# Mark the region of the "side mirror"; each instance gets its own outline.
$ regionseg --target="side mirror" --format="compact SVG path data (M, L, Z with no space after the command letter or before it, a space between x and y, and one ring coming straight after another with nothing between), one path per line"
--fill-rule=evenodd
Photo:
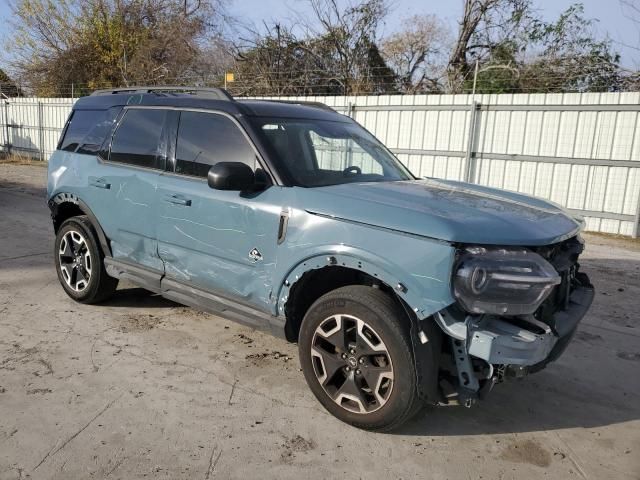
M207 176L208 184L211 188L221 190L248 191L255 185L255 175L253 170L247 164L240 162L219 162L212 166L209 171Z

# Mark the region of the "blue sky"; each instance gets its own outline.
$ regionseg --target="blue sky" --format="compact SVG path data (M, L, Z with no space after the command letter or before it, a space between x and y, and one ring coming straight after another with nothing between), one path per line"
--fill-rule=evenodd
M615 43L616 48L621 52L623 65L634 68L640 68L640 51L624 45L640 47L640 27L627 18L618 0L582 0L587 17L599 19L598 28L602 33L607 32ZM278 19L295 18L297 11L303 13L308 10L305 0L227 0L232 14L244 20L258 23ZM392 8L384 31L392 31L400 25L403 18L414 14L429 13L435 14L447 20L454 30L462 7L462 0L390 0ZM556 18L559 13L576 1L572 0L536 0L535 4L543 16L548 19ZM0 36L4 37L6 21L10 13L7 0L0 0Z

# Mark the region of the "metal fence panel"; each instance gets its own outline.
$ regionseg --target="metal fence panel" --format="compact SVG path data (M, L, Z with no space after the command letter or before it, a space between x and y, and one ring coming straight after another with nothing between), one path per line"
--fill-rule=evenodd
M1 121L2 134L1 138L4 151L11 151L18 154L28 155L45 161L54 151L61 131L75 101L74 99L47 98L21 98L3 102Z
M468 181L484 185L516 191L549 199L585 216L588 230L627 235L637 235L640 204L640 92L622 93L510 94L461 95L345 96L280 97L289 100L322 102L362 124L395 152L399 159L416 175ZM4 103L0 113L0 143L4 148L46 159L53 151L74 99L21 98ZM354 162L363 162L361 154L354 150L349 158ZM323 154L323 161L340 161L329 151Z

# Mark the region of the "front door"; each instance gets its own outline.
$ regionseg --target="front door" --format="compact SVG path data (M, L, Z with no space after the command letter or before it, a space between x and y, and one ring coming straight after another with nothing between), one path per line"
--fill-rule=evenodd
M182 111L178 119L177 138L171 171L161 175L158 191L159 220L157 228L159 254L165 265L165 279L172 280L230 298L268 312L272 301L272 273L276 265L277 236L283 191L281 187L272 186L261 192L249 194L233 191L215 190L209 187L206 179L209 168L219 161L235 161L247 163L254 169L258 168L256 153L246 136L235 121L223 114L188 111Z

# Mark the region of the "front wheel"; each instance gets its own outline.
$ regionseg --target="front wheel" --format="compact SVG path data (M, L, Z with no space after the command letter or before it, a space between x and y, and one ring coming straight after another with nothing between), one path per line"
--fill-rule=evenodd
M416 373L408 331L409 319L389 295L376 288L361 286L348 286L333 291L321 297L311 306L302 323L299 339L299 352L302 369L309 387L323 406L338 419L357 427L369 430L384 431L395 429L408 420L418 411L421 405L416 388Z
M117 287L118 280L109 276L104 268L103 255L91 224L86 216L77 216L66 220L60 227L56 235L54 252L57 272L59 280L66 293L73 299L82 303L97 303L111 296Z

